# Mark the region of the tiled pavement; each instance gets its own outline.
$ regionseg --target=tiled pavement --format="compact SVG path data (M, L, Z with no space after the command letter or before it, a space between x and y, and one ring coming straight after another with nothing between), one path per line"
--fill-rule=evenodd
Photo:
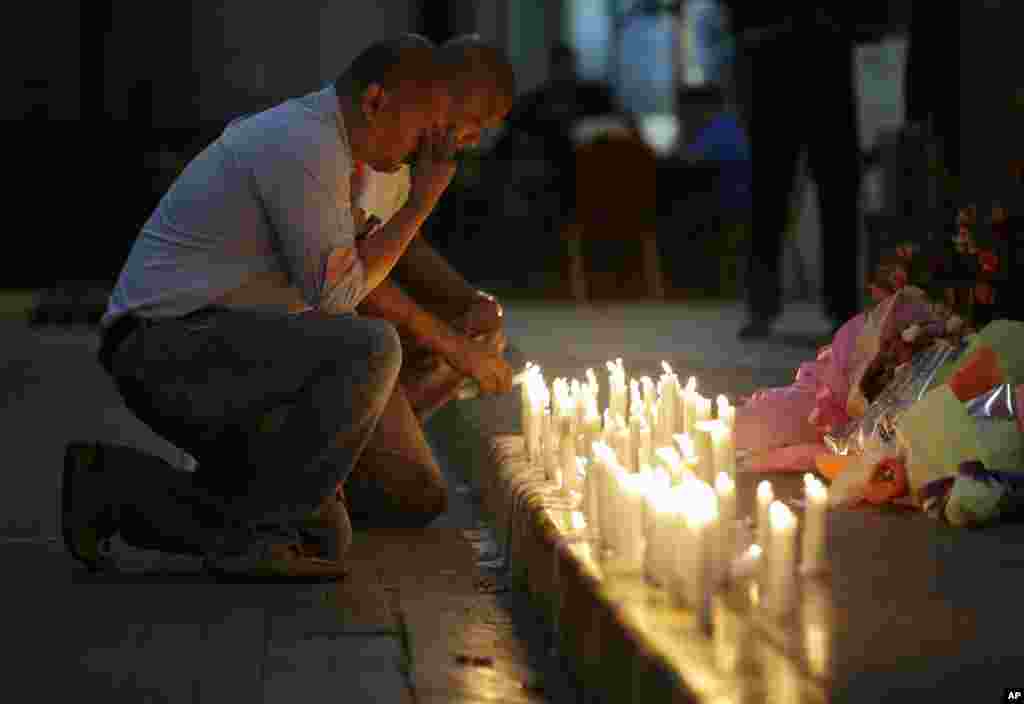
M73 436L139 443L174 460L176 453L128 415L91 360L96 340L85 330L35 330L4 322L0 331L6 343L2 383L7 402L0 411L11 488L0 496L6 527L0 550L6 562L4 621L10 645L4 684L41 702L69 693L112 701L301 701L337 690L342 701L566 702L591 697L596 674L612 668L580 669L577 690L559 666L574 662L549 658L548 645L570 645L550 638L544 609L522 593L514 564L510 591L498 566L505 540L494 541L479 519L488 512L462 477L481 479L471 439L518 432L515 396L467 402L439 414L428 429L453 482L453 510L424 533L363 535L353 548L353 575L338 585L224 585L185 575L94 580L74 568L54 541L60 447ZM832 701L900 701L910 691L940 693L941 701L989 701L983 693L1001 691L1020 670L1019 560L1014 557L1024 538L1018 525L978 533L945 529L920 516L850 511L840 518L834 580L834 661L842 665ZM600 373L606 360L622 356L630 375L656 373L664 358L682 375L697 374L704 392L741 396L761 386L789 383L796 365L810 356L828 327L812 305L790 305L774 339L749 344L735 340L742 310L732 305L632 304L581 307L508 303L506 327L525 358L541 364L547 376L580 375L588 365ZM606 620L602 632L615 654L614 630ZM760 701L785 701L784 692L765 691ZM648 662L633 677L651 673Z

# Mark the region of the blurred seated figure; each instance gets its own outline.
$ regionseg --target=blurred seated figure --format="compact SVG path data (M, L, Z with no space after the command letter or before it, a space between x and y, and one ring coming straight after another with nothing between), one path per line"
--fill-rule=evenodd
M751 156L748 138L735 105L728 97L728 91L717 86L706 89L708 94L701 121L697 126L693 141L684 148L683 156L692 163L697 162L711 163L718 167L720 173L717 192L719 205L726 220L747 219L751 205Z

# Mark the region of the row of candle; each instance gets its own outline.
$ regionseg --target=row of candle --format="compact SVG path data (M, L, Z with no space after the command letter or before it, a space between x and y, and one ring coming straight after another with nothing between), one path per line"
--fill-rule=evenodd
M665 587L681 602L701 610L712 586L727 579L733 568L737 544L735 451L731 436L736 411L720 396L718 419L710 419L710 400L697 395L695 378L682 389L667 364L656 388L649 378L626 385L621 359L609 364L609 407L599 416L597 409L598 384L590 369L586 383L556 379L549 392L537 367L530 365L523 391L524 425L528 456L568 496L581 500L588 533L593 540L609 549L624 568L642 570L650 580ZM743 557L756 563L766 606L782 612L790 607L794 589L797 519L787 505L775 500L769 482L760 483L757 494L757 542ZM800 572L811 575L825 568L824 524L828 490L812 475L805 476L806 507ZM623 411L628 396L630 422L625 422ZM673 394L688 401L677 405ZM682 433L668 432L682 426Z
M568 492L576 489L576 455L593 460L592 444L599 439L615 449L624 467L631 473L637 473L643 465L656 465L656 449L684 442L683 462L702 479L710 484L719 470L734 476L736 463L733 435L735 409L724 395L717 398L718 418L711 418L712 401L696 392L696 379L692 376L684 389L667 363L663 363L664 371L656 386L650 377L630 380L628 387L622 361L609 362L609 404L602 414L598 410L598 387L596 375L588 368L586 382L556 378L549 390L538 367L528 363L522 390L522 423L528 457L533 464L544 466L549 479L558 479Z

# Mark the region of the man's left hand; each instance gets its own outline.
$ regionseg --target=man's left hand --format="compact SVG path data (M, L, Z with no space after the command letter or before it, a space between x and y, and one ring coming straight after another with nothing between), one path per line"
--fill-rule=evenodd
M493 296L482 291L478 291L475 300L461 317L460 322L465 332L471 336L493 333L503 329L503 308Z

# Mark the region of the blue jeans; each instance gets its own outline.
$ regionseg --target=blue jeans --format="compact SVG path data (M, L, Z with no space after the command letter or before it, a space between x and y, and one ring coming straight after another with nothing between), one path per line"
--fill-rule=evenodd
M292 315L214 309L181 318L145 322L118 345L111 358L110 371L129 409L161 436L195 456L201 468L194 474L175 469L158 458L138 454L135 471L120 473L121 536L131 545L199 553L245 552L254 542L294 540L293 522L311 513L351 472L375 428L396 383L402 358L399 336L389 323L377 319L312 312Z

